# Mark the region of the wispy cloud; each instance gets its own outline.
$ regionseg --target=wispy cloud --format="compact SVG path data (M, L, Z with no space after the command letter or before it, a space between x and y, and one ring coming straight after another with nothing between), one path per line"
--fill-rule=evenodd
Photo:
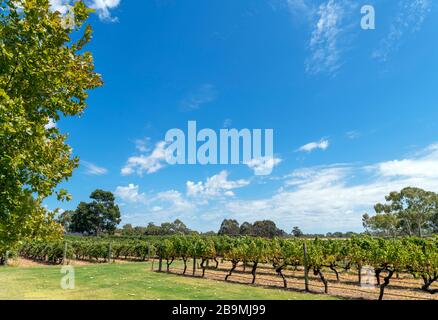
M183 111L187 111L196 110L200 108L204 105L209 103L215 100L217 96L217 92L215 86L207 83L200 86L195 90L187 95L181 102L181 107Z
M398 4L398 11L390 26L388 34L380 43L379 47L373 51L372 56L378 60L383 61L387 61L390 55L399 50L403 38L408 35L419 31L421 28L425 20L431 11L432 7L432 0L401 0Z
M327 150L330 144L328 140L326 139L322 139L318 142L311 142L300 147L297 151L304 152L311 152L317 149L323 150Z
M312 24L318 11L318 7L315 4L308 0L287 0L286 3L288 7L289 11L290 11L294 18L294 20L302 21L304 20Z
M318 6L308 0L287 0L288 7L292 14L299 17L305 17L312 29L308 45L309 55L305 62L306 73L315 74L324 73L332 75L336 73L343 64L343 55L347 48L348 38L348 31L351 31L352 27L353 10L356 6L353 1L345 0L332 0L324 1Z
M348 139L353 140L358 138L362 135L361 134L360 132L356 130L351 130L353 131L349 131L345 133L345 135Z
M108 173L108 171L106 168L98 166L90 162L86 161L81 161L81 162L84 166L86 169L86 173L90 175L104 175Z
M312 33L309 45L310 55L306 62L306 69L308 73L315 74L323 72L334 73L339 69L342 63L341 57L343 49L340 46L339 39L344 31L344 21L347 9L346 2L344 1L329 0L329 1L320 5L317 13L318 19Z

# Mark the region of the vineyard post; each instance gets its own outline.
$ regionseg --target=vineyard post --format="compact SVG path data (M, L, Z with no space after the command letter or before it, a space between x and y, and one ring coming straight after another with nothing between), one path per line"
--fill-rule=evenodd
M196 256L194 253L193 258L193 276L195 276L196 270Z
M108 263L111 263L112 253L112 243L110 240L109 244L108 253Z
M162 256L160 252L159 259L159 270L157 271L162 272Z
M8 265L9 251L6 251L5 255L4 264L6 267Z
M304 271L305 287L305 291L308 292L309 292L309 283L308 274L309 276L308 263L307 246L306 242L304 241L303 245L304 261Z
M148 256L147 261L150 261L150 251L151 253L150 248L150 243L148 242L147 250L147 254Z
M66 265L67 263L67 256L68 244L66 240L64 244L63 259L63 264Z

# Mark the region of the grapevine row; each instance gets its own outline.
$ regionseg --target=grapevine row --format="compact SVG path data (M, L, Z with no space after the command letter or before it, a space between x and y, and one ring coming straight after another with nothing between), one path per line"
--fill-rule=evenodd
M422 290L433 294L438 292L430 287L438 280L438 238L430 239L411 238L389 239L366 237L358 237L347 240L332 240L272 239L241 237L236 238L224 236L209 237L175 236L171 237L146 240L77 238L58 242L32 242L24 244L21 248L19 254L24 257L36 260L59 264L63 262L64 258L106 262L112 259L127 259L137 261L144 261L150 258L157 258L164 262L168 272L174 261L181 260L184 264L184 274L186 274L189 259L198 259L204 277L208 262L214 262L214 268L218 268L219 260L229 261L231 265L224 280L232 276L240 262L251 267L252 283L256 282L258 268L262 265L271 265L283 282L284 287L288 287L287 280L283 273L286 268L304 266L323 282L326 294L329 290L329 283L326 276L326 272L333 272L338 282L340 269L348 270L354 268L358 273L358 281L361 282L361 269L365 266L374 267L377 284L380 288L380 299L382 299L386 288L396 273L408 273L423 280ZM303 249L305 244L306 254Z

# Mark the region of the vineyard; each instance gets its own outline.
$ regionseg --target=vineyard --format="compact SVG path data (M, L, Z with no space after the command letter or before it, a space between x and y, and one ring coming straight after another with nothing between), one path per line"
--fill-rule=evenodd
M433 286L438 279L438 239L405 238L401 239L386 239L367 237L359 237L348 240L333 240L269 239L245 237L234 238L225 236L209 237L174 236L161 238L139 239L112 239L70 238L65 241L51 242L31 242L24 244L18 252L20 256L37 261L54 264L62 264L74 259L102 263L120 260L139 261L156 261L155 267L158 271L178 273L187 276L211 277L218 280L277 286L285 288L296 288L297 282L306 291L318 281L326 294L331 293L331 288L346 280L340 276L348 274L349 285L358 288L364 283L363 269L373 267L372 284L379 289L378 299L383 299L387 288L394 282L400 282L400 276L415 280L419 287L410 289L432 295L438 292Z

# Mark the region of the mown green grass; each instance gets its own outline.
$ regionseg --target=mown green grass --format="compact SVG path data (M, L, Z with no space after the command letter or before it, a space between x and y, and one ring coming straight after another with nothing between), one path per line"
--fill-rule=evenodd
M307 294L283 290L235 284L212 280L186 277L161 273L152 272L149 263L130 263L126 264L104 264L75 267L75 290L63 290L60 285L62 276L60 266L16 267L7 267L0 268L0 299L14 299L77 300L85 299L104 300L110 299L123 300L151 299L173 300L179 299L186 300L217 300L230 299L253 300L267 300L271 299L292 300L334 299L333 297L322 295Z

